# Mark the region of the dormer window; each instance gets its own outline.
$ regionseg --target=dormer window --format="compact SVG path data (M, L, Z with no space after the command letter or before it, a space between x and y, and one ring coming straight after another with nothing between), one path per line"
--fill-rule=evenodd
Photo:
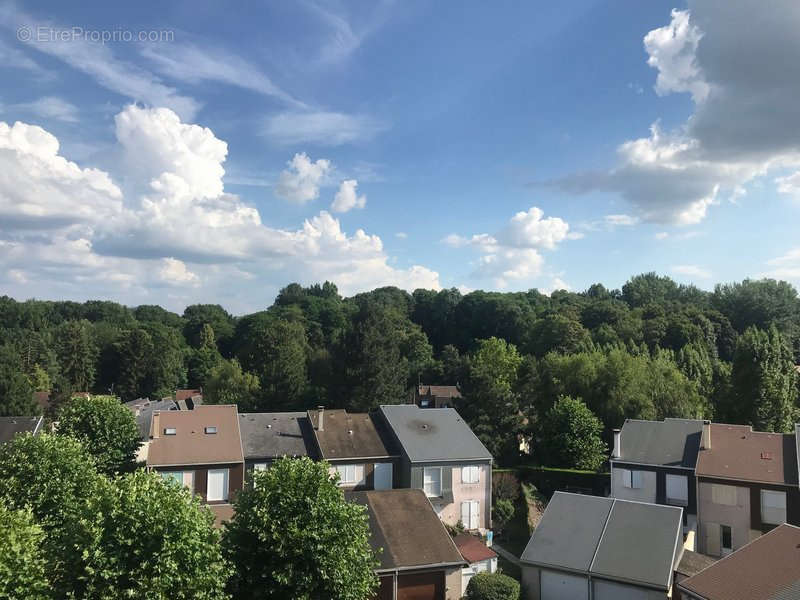
M176 428L172 427L168 427L164 428L164 435L176 435Z
M205 434L216 434L217 432L217 427L215 426L206 426L204 429Z

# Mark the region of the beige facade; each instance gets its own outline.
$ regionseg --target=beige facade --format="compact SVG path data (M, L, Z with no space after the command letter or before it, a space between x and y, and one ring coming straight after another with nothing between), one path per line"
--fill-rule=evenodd
M470 521L477 517L477 526L473 527L474 523L468 522L461 523L468 529L476 529L482 532L490 528L491 474L489 465L485 464L458 465L451 467L442 467L442 469L452 469L452 489L453 501L445 505L441 498L430 498L435 510L443 522L449 525L456 525L459 521L463 521L462 515L467 515L465 503L470 503L469 509ZM476 468L478 473L478 478L477 482L464 481L465 467ZM473 502L477 502L477 512L474 508Z
M699 532L698 530L698 548L700 552L712 556L723 556L722 537L722 526L731 527L731 549L735 551L754 539L750 529L751 520L749 488L722 483L713 483L701 481L697 484Z
M459 600L466 591L467 590L462 590L461 575L461 568L457 567L445 571L445 585L446 589L445 594L446 600Z

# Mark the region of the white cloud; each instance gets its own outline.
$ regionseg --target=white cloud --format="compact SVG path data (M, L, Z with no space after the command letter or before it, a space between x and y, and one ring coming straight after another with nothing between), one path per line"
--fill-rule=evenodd
M366 204L366 195L357 195L357 180L352 179L342 181L331 206L331 211L344 213L354 208L364 208Z
M688 277L706 279L711 278L712 274L708 270L695 265L678 265L670 267L671 272Z
M670 233L666 232L657 232L654 237L658 240L663 240L668 238Z
M628 226L632 226L638 223L638 218L629 215L623 214L612 214L610 215L605 215L604 220L605 224L609 227Z
M171 284L195 284L199 283L199 277L194 273L188 270L185 263L179 260L170 257L162 259L162 266L159 272L159 277L164 281Z
M337 146L350 143L368 141L389 127L384 122L366 115L353 115L337 112L315 111L293 111L278 113L268 117L265 121L263 132L271 141L283 145L294 145L306 143L328 146Z
M58 97L50 96L46 96L30 102L24 103L19 103L8 106L7 108L16 111L27 111L46 119L53 119L73 123L78 121L78 108L74 105Z
M800 199L800 170L790 175L776 178L775 181L779 193L792 196L793 198Z
M526 212L522 211L515 214L507 227L498 234L498 238L502 244L522 248L542 248L551 249L566 238L569 230L569 224L557 217L550 217L543 219L543 211L537 207L532 207Z
M566 282L559 277L555 276L557 277L553 277L549 284L545 287L541 289L542 293L550 295L555 291L565 290L566 291L571 291L571 286Z
M757 276L764 277L782 280L793 280L800 283L800 246L790 250L783 255L769 260L766 264L771 268Z
M406 239L408 238L408 234L405 232L396 232L395 235L396 238L401 239Z
M332 168L330 160L320 159L314 162L304 153L297 153L287 164L289 168L282 171L279 177L275 190L276 195L292 202L303 204L316 199L319 195L319 187Z

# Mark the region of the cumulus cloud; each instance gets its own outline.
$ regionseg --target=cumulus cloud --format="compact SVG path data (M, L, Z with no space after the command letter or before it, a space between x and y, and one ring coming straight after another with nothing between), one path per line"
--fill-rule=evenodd
M659 94L691 93L695 111L682 127L664 133L657 123L652 126L650 136L628 141L618 147L618 166L610 170L575 174L551 183L575 194L602 191L620 194L637 210L637 216L650 222L686 225L701 222L715 204L744 195L747 184L773 170L800 166L800 108L795 100L800 92L800 61L785 58L800 56L800 38L795 34L800 24L800 6L792 0L780 0L770 5L770 11L763 11L761 5L752 1L690 1L688 11L673 10L670 23L649 33L643 38L649 64L657 71L656 90Z
M800 281L800 246L790 250L783 255L767 261L768 269L759 275L759 277L766 277L776 279Z
M671 272L675 273L675 274L693 278L708 279L713 275L708 270L696 265L676 265L671 267Z
M319 197L319 189L324 179L330 172L332 168L331 162L326 159L319 159L313 162L306 153L298 153L287 163L288 168L281 172L275 190L276 195L282 198L302 205Z
M289 111L271 115L265 121L263 134L275 143L283 145L294 145L304 143L326 146L338 146L350 143L368 141L389 127L386 123L367 115L353 115L339 112L321 111Z
M790 175L776 178L775 181L779 193L791 196L796 199L800 199L800 170Z
M108 173L95 169L82 169L59 154L58 139L41 128L21 123L0 123L0 223L9 227L0 227L0 284L18 296L111 297L128 303L162 301L180 306L191 301L227 301L234 310L252 310L264 304L286 281L295 280L306 284L326 279L336 282L343 293L350 294L377 286L396 285L410 290L419 287L440 289L438 273L419 264L403 269L392 266L381 239L360 229L351 234L343 231L340 221L324 210L295 229L276 228L263 224L258 210L225 190L222 182L228 146L208 129L182 122L172 110L127 106L115 119L119 148L119 169L125 186L117 186ZM258 292L242 298L234 284L258 278L262 283ZM152 296L153 290L168 284L171 291L166 297ZM321 165L304 158L312 169Z
M331 211L344 213L354 208L364 208L366 204L366 195L357 195L357 180L352 179L342 181L331 206Z
M521 211L512 216L507 225L495 234L481 233L467 237L453 233L442 239L442 243L457 249L469 246L477 249L482 254L475 263L472 276L478 279L490 279L499 288L506 288L514 282L518 283L527 282L540 275L544 264L544 259L539 251L543 249L552 250L561 242L572 237L568 223L557 217L544 217L543 211L537 207L532 207L527 211Z

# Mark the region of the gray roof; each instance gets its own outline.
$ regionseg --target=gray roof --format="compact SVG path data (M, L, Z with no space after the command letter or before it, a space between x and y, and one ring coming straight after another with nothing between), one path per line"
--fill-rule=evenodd
M679 540L682 530L682 512L680 508L615 499L556 492L521 557L524 562L581 572L614 580L668 589L682 549Z
M29 432L35 435L39 432L42 426L43 420L43 416L12 416L10 417L0 417L0 443L11 441L17 434Z
M615 460L654 465L695 468L700 444L703 420L696 420L667 418L663 421L626 420L621 431L621 457Z
M433 462L443 460L488 460L493 457L454 408L434 408L422 409L412 403L405 405L381 405L380 410L411 462Z
M150 435L150 427L152 415L155 410L162 411L179 410L173 399L165 398L161 400L154 401L144 398L140 398L135 400L124 403L134 414L141 437L146 441Z
M242 446L245 459L269 458L270 459L285 456L308 456L308 451L302 425L303 421L307 420L306 413L302 412L278 412L274 413L239 413L239 421L242 440Z

